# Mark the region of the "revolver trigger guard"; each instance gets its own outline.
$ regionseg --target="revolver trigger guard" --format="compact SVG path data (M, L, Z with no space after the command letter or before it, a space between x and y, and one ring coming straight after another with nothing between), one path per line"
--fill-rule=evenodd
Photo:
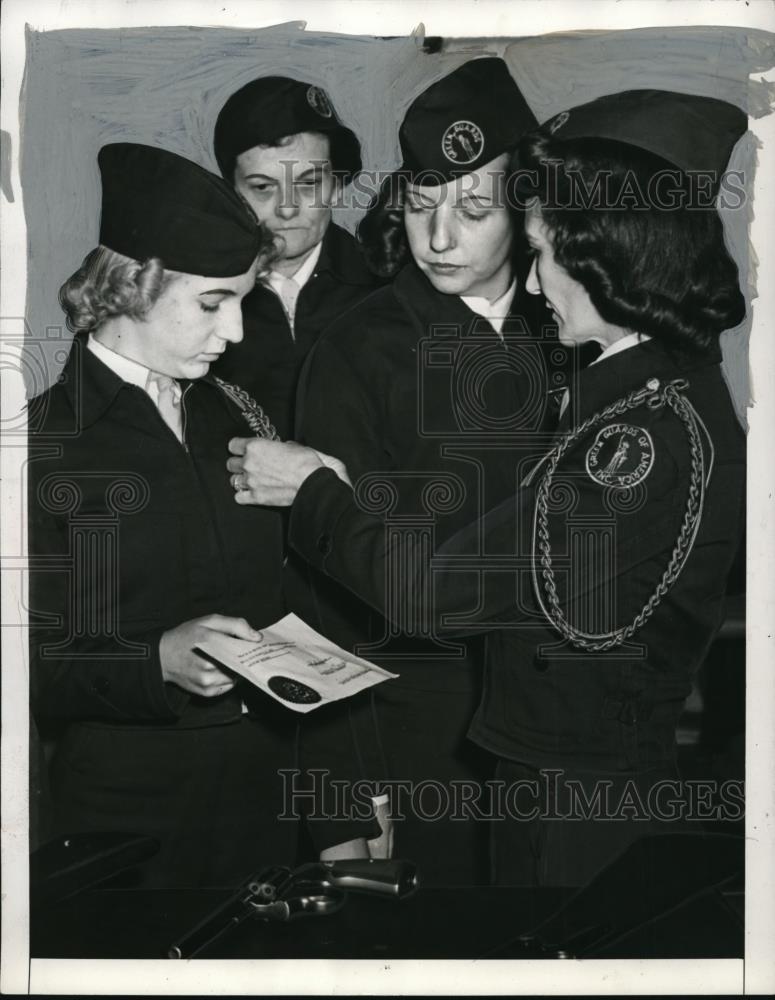
M288 902L284 900L276 900L266 903L258 903L252 902L249 904L253 912L253 916L259 919L277 922L285 922L291 919L290 907Z
M344 904L346 897L344 892L333 892L319 889L292 896L285 900L289 912L288 919L292 920L306 916L325 916L341 909Z

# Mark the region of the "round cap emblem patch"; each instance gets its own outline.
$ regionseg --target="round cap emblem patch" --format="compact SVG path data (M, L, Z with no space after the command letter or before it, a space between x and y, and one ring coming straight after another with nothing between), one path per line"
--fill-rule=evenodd
M484 136L482 131L475 123L465 120L460 120L449 126L443 135L441 144L443 153L448 160L457 164L470 164L480 157L484 149Z
M614 487L626 489L641 483L648 475L651 470L654 459L654 446L650 435L645 429L627 424L617 423L608 425L599 431L593 444L586 453L586 469L591 479L602 486Z
M312 109L321 116L327 118L331 118L333 114L331 105L325 92L320 88L316 86L310 86L307 91L307 100Z

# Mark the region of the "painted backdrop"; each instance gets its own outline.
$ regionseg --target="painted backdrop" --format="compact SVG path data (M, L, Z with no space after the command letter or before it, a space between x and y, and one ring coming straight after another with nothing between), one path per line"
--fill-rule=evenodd
M390 170L399 164L397 127L408 104L431 83L470 57L501 54L540 122L571 106L621 89L655 87L725 98L757 117L769 111L771 84L749 81L749 75L775 64L775 39L766 33L740 28L675 28L556 34L520 39L451 39L438 46L418 36L383 39L308 32L296 22L253 31L194 27L27 32L27 63L21 103L21 178L29 245L28 331L34 343L25 372L28 394L38 394L56 377L64 362L69 339L57 299L58 288L97 242L100 192L96 155L105 142L134 141L165 147L217 171L211 145L216 116L229 95L257 75L292 75L327 88L343 121L362 138L365 171ZM749 399L747 348L750 315L740 331L724 336L725 372L742 420ZM742 209L725 212L726 233L750 301L756 284L747 240L752 198ZM747 193L753 193L754 140L750 135L738 144L729 167L744 172ZM337 221L352 231L363 212L362 204L338 208Z

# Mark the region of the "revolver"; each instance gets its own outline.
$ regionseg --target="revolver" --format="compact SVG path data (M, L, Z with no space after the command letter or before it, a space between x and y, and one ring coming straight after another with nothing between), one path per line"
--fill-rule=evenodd
M276 866L267 867L245 881L228 899L167 949L167 957L173 959L192 958L229 931L250 919L285 922L304 916L323 916L337 911L345 904L347 891L358 892L401 900L412 894L418 886L417 867L409 861L380 859L354 859L347 860L307 863L295 869Z

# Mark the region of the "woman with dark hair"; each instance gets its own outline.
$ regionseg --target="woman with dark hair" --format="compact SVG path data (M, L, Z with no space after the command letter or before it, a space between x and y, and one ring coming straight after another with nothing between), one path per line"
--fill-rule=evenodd
M511 492L514 480L501 455L524 447L525 435L541 426L547 414L539 347L533 343L525 311L533 307L514 265L521 239L522 214L506 204L505 184L510 156L520 135L536 123L503 59L470 60L424 89L407 111L399 131L403 168L387 177L377 200L357 232L370 266L380 277L396 279L339 317L318 341L301 377L297 405L298 439L345 461L353 480L396 495L396 513L433 522L437 537L443 540ZM372 693L304 722L304 755L315 769L327 764L342 777L430 784L446 796L453 781L467 782L475 795L487 775L480 752L464 739L480 691L481 653L476 639L467 647L439 642L432 634L396 638L394 628L344 590L296 560L291 606L324 634L401 674L388 690ZM467 816L430 822L394 801L398 852L421 864L425 883L470 884L486 879L484 825ZM343 773L335 759L348 744L363 766Z
M603 351L579 376L564 404L558 442L531 475L533 597L554 633L534 637L531 650L504 636L504 656L491 655L488 683L470 736L501 757L495 773L511 787L527 782L539 813L530 822L493 824L494 871L498 880L581 885L631 841L648 833L672 831L692 817L692 804L677 785L675 730L692 679L722 621L725 583L743 533L746 444L721 373L719 336L744 320L745 304L714 201L732 147L747 127L744 113L723 102L655 91L615 94L559 116L519 144L519 172L530 177L525 232L533 259L526 290L544 296L564 345L596 342ZM485 524L490 537L505 527L502 511ZM697 187L699 171L709 186Z
M411 259L411 252L407 237L404 216L406 189L412 175L400 170L391 173L383 180L366 213L358 226L358 238L370 269L378 276L392 280Z
M243 302L244 340L238 345L231 345L214 366L213 373L239 385L261 402L282 437L292 436L296 385L304 360L324 329L368 294L379 284L364 262L355 238L332 221L332 206L342 199L346 187L362 168L359 138L340 120L327 91L306 81L271 75L251 80L231 95L220 110L213 135L214 153L223 177L247 203L261 224L275 239L276 253L270 267Z
M733 146L746 129L745 113L723 101L659 91L636 91L605 97L564 113L522 140L514 184L527 205L526 234L534 258L526 288L545 297L564 344L598 343L603 351L570 388L555 442L511 498L441 547L434 574L436 602L429 620L470 607L471 600L453 566L482 552L509 552L516 535L524 558L509 586L502 570L496 588L477 581L481 617L490 627L483 695L468 736L495 756L502 795L493 825L494 875L499 882L582 885L629 843L650 832L670 832L681 819L699 817L677 782L675 729L691 681L723 619L724 585L741 538L745 479L745 441L721 373L719 334L741 322L746 308L713 201ZM231 468L238 502L291 503L290 543L305 559L377 606L385 607L390 560L381 526L359 511L350 491L313 453L288 446L232 442Z
M533 238L540 227L550 236L553 258L571 278L583 286L601 319L629 335L632 331L658 340L667 351L696 355L712 352L722 331L737 326L745 316L745 303L739 288L737 270L724 244L722 222L713 205L698 204L697 184L663 158L645 150L613 141L584 138L564 140L544 131L526 137L520 145L519 164L525 174L533 174L535 199L529 206L526 234L535 261L533 274L542 257ZM589 208L577 203L584 190L592 190L598 178L605 179ZM587 339L576 334L572 341L577 344ZM563 339L563 322L558 322L559 336ZM542 288L551 309L551 294ZM530 187L522 189L529 198ZM655 204L643 204L652 197ZM658 177L667 183L655 184Z

